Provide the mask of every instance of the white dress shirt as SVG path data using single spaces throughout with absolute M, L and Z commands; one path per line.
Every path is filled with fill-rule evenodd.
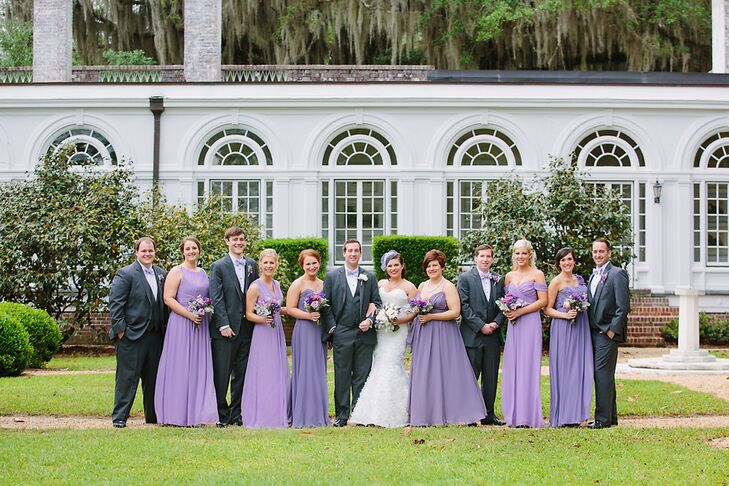
M 356 288 L 359 276 L 359 267 L 353 270 L 351 270 L 345 266 L 345 272 L 347 283 L 349 287 L 352 296 L 354 297 L 356 292 Z
M 491 276 L 490 272 L 488 273 L 483 273 L 481 270 L 477 269 L 481 279 L 481 283 L 486 300 L 489 301 L 491 296 Z
M 157 301 L 158 295 L 158 287 L 156 275 L 152 266 L 147 267 L 140 262 L 142 261 L 137 260 L 142 268 L 145 277 L 152 291 L 155 301 Z

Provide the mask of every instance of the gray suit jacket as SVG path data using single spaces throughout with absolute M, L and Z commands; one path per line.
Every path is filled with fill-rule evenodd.
M 590 327 L 604 333 L 611 329 L 616 335 L 612 338 L 617 342 L 625 342 L 627 338 L 627 322 L 630 309 L 630 295 L 628 274 L 624 269 L 614 266 L 608 261 L 605 268 L 602 279 L 598 284 L 594 296 L 591 290 L 592 279 L 597 278 L 594 272 L 588 283 L 588 297 L 590 304 L 588 311 Z
M 259 277 L 258 268 L 256 262 L 250 258 L 244 257 L 246 264 L 245 289 L 241 290 L 238 278 L 232 260 L 228 254 L 211 265 L 209 283 L 209 292 L 214 308 L 213 317 L 210 321 L 210 334 L 212 339 L 224 339 L 220 332 L 220 328 L 228 326 L 245 341 L 249 342 L 252 336 L 253 326 L 244 316 L 246 293 L 251 283 Z
M 497 300 L 504 296 L 504 278 L 499 278 L 498 284 L 490 280 L 491 291 L 489 300 L 486 299 L 478 269 L 474 267 L 469 271 L 462 273 L 458 278 L 457 286 L 461 304 L 461 314 L 462 320 L 460 328 L 466 347 L 481 347 L 485 339 L 494 335 L 484 335 L 479 331 L 485 324 L 496 322 L 499 327 L 503 325 L 505 317 L 496 304 Z M 494 334 L 502 340 L 504 335 L 498 329 Z
M 158 285 L 157 292 L 158 297 L 156 301 L 139 262 L 135 262 L 117 271 L 111 283 L 108 304 L 111 324 L 110 331 L 110 340 L 116 339 L 118 333 L 124 331 L 124 338 L 134 342 L 143 335 L 151 321 L 155 304 L 159 313 L 161 332 L 165 329 L 167 313 L 163 298 L 163 291 L 166 272 L 155 264 L 153 267 Z
M 346 336 L 345 341 L 353 343 L 358 337 L 362 342 L 376 344 L 376 333 L 374 329 L 364 332 L 358 330 L 358 324 L 365 319 L 367 309 L 370 303 L 374 303 L 378 312 L 382 305 L 376 279 L 373 273 L 367 271 L 359 267 L 360 275 L 366 275 L 367 281 L 358 281 L 358 290 L 360 297 L 360 304 L 359 309 L 347 309 L 347 294 L 351 295 L 346 279 L 345 267 L 340 267 L 327 273 L 325 278 L 323 292 L 329 300 L 329 307 L 324 310 L 322 328 L 322 338 L 325 342 L 330 337 L 329 330 L 335 327 L 335 334 Z M 374 316 L 371 321 L 374 323 Z

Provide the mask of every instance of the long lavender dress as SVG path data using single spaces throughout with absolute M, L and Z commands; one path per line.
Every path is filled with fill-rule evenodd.
M 241 407 L 243 424 L 250 428 L 286 428 L 290 422 L 290 381 L 286 343 L 280 314 L 276 314 L 274 318 L 275 328 L 265 324 L 255 324 L 251 341 L 250 352 L 245 376 Z M 283 298 L 278 282 L 273 281 L 274 293 L 259 279 L 253 282 L 261 289 L 259 303 L 265 299 L 275 299 L 282 304 Z
M 481 392 L 467 356 L 461 333 L 455 320 L 431 320 L 423 326 L 416 317 L 411 328 L 412 355 L 409 410 L 410 414 L 410 424 L 416 426 L 450 424 L 463 424 L 476 422 L 486 416 L 486 410 Z M 445 295 L 442 291 L 434 294 L 429 299 L 433 307 L 430 314 L 436 314 L 448 311 Z
M 155 407 L 158 423 L 182 426 L 191 426 L 216 423 L 218 418 L 213 376 L 209 328 L 209 315 L 204 316 L 201 325 L 197 326 L 190 320 L 174 312 L 169 317 L 158 370 L 155 393 Z M 208 278 L 203 270 L 193 271 L 180 266 L 182 273 L 182 278 L 177 291 L 176 299 L 183 307 L 187 307 L 188 303 L 199 295 L 204 297 L 208 296 Z
M 569 319 L 552 318 L 550 330 L 550 348 L 549 357 L 551 398 L 550 405 L 550 425 L 556 427 L 568 424 L 578 424 L 589 418 L 593 386 L 593 352 L 587 312 L 580 312 L 575 320 L 575 324 L 571 324 Z M 563 307 L 564 300 L 573 292 L 586 293 L 587 287 L 582 277 L 578 276 L 579 285 L 566 287 L 559 291 L 555 304 L 555 309 L 561 312 L 568 312 Z
M 329 425 L 328 406 L 328 396 L 326 376 L 326 367 L 327 351 L 326 344 L 321 341 L 321 327 L 311 320 L 297 319 L 295 323 L 292 339 L 292 390 L 291 399 L 293 427 L 315 427 Z M 297 308 L 305 310 L 304 303 L 306 296 L 315 292 L 310 289 L 306 289 L 301 292 Z
M 508 324 L 507 334 L 502 363 L 502 409 L 505 420 L 509 426 L 525 425 L 531 427 L 541 427 L 545 425 L 542 413 L 542 404 L 540 392 L 542 333 L 540 311 L 524 314 L 515 320 L 514 324 Z M 529 305 L 537 300 L 537 291 L 547 291 L 545 284 L 527 280 L 519 285 L 509 284 L 507 292 L 523 300 Z

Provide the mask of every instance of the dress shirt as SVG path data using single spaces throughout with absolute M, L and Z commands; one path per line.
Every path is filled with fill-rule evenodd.
M 157 301 L 158 295 L 158 288 L 157 279 L 154 270 L 152 266 L 148 267 L 144 265 L 138 260 L 139 263 L 142 268 L 145 277 L 152 291 L 155 301 Z
M 359 276 L 359 267 L 353 270 L 351 270 L 345 266 L 346 279 L 352 296 L 354 297 Z
M 489 301 L 491 297 L 491 272 L 485 273 L 477 269 L 481 279 L 481 283 L 486 300 Z
M 604 272 L 605 265 L 602 266 L 597 268 L 593 270 L 593 274 L 592 279 L 590 283 L 590 291 L 594 298 L 596 290 L 599 283 Z

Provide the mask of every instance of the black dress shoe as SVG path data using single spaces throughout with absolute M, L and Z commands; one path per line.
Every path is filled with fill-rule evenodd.
M 225 428 L 226 426 L 227 425 L 221 422 L 216 422 L 216 427 L 219 428 Z
M 114 420 L 113 423 L 113 427 L 116 428 L 125 428 L 126 426 L 126 422 L 122 420 Z
M 610 425 L 597 420 L 594 420 L 596 421 L 590 423 L 587 427 L 591 429 L 599 429 L 608 428 L 611 426 Z
M 477 423 L 475 422 L 471 423 L 466 424 L 469 426 L 467 427 L 477 427 Z
M 243 424 L 242 419 L 238 418 L 240 419 L 231 420 L 228 424 L 229 425 L 242 426 Z
M 481 419 L 481 423 L 482 425 L 486 425 L 503 426 L 507 423 L 503 421 L 494 416 L 490 417 L 487 417 L 483 419 Z
M 345 427 L 347 424 L 347 420 L 343 419 L 337 419 L 333 424 L 334 427 Z
M 518 425 L 514 428 L 521 429 L 527 429 L 532 428 L 528 425 L 522 424 L 523 425 Z

